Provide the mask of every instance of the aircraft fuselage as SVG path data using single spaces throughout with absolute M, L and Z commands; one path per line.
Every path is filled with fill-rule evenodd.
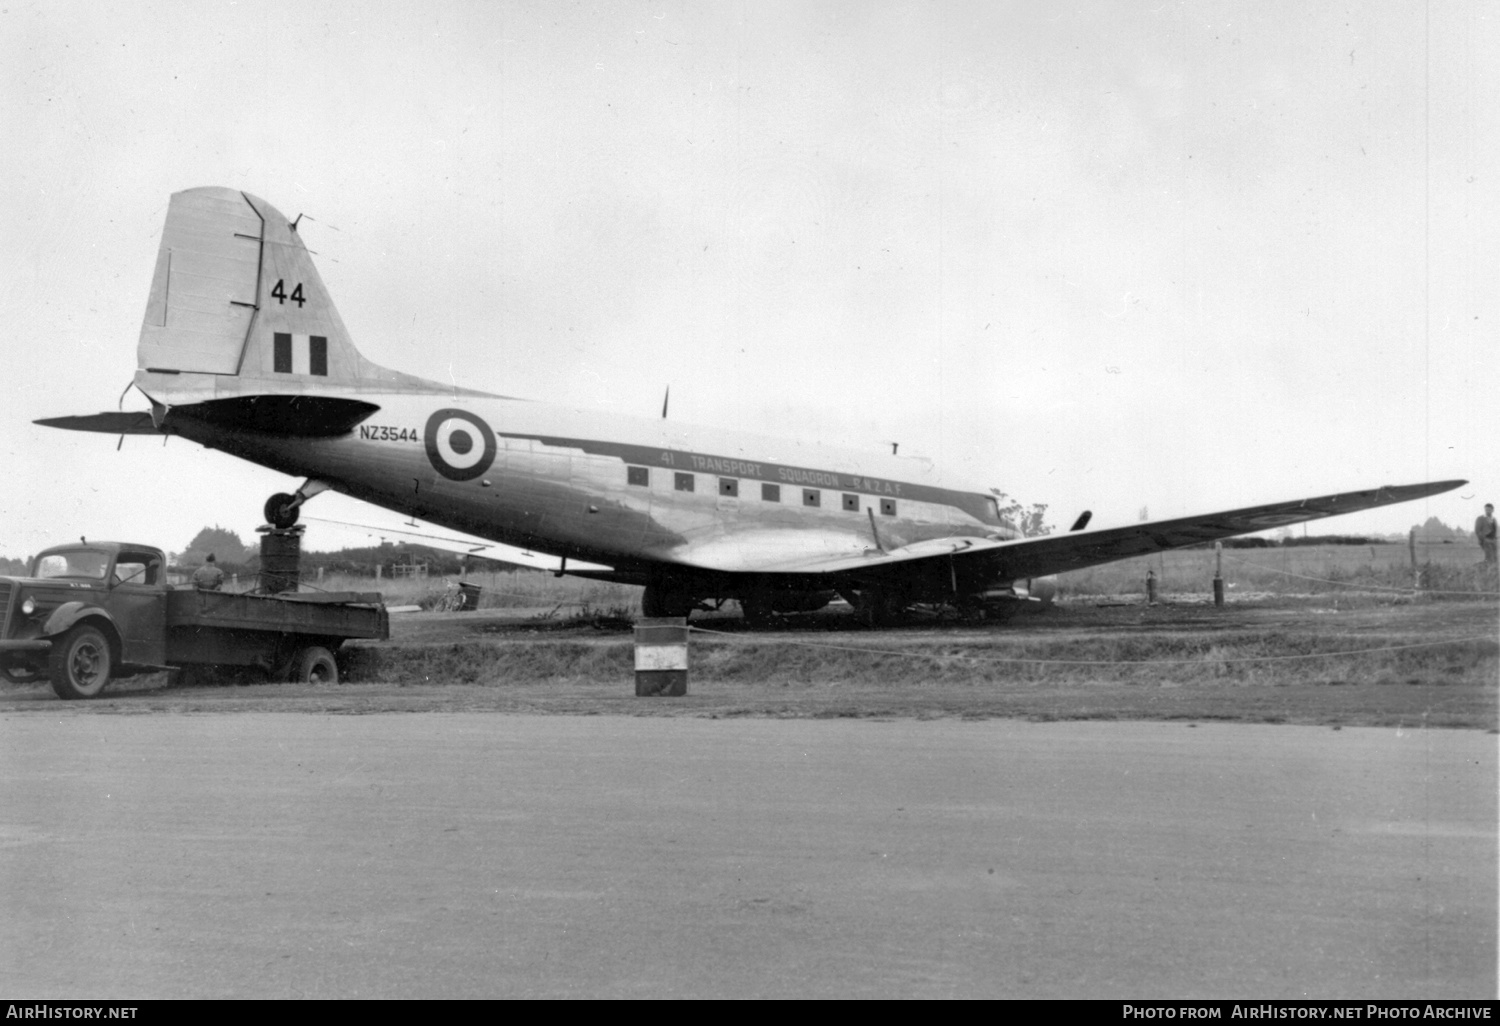
M 844 556 L 941 537 L 1015 535 L 999 518 L 992 496 L 940 480 L 922 461 L 862 454 L 744 434 L 570 409 L 520 400 L 383 395 L 365 397 L 380 409 L 345 433 L 321 438 L 244 430 L 194 418 L 192 406 L 174 409 L 166 426 L 188 438 L 286 473 L 319 479 L 354 497 L 494 541 L 615 567 L 620 579 L 645 581 L 660 567 L 679 574 L 748 572 L 777 561 Z

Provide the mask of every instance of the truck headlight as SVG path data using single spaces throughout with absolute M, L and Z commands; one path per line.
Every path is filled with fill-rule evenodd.
M 29 616 L 35 612 L 36 604 L 34 597 L 28 596 L 23 602 L 21 606 L 21 610 L 25 615 Z

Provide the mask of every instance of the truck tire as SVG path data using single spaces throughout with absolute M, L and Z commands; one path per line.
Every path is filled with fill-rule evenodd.
M 110 681 L 113 661 L 113 653 L 109 639 L 98 628 L 85 624 L 76 626 L 55 643 L 50 653 L 50 676 L 53 689 L 59 698 L 66 700 L 94 698 L 101 693 Z
M 337 684 L 339 679 L 337 665 L 331 652 L 322 646 L 310 646 L 299 651 L 294 661 L 290 680 L 297 683 L 320 684 Z

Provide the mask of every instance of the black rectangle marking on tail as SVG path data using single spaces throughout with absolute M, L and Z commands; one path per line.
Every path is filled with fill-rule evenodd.
M 328 376 L 327 349 L 327 337 L 312 335 L 309 341 L 309 359 L 310 375 Z
M 290 333 L 274 333 L 273 342 L 273 371 L 277 373 L 292 373 L 292 338 Z

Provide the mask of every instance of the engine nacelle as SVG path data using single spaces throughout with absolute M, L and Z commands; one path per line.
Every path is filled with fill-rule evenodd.
M 1056 575 L 1026 579 L 1018 579 L 992 587 L 976 596 L 983 603 L 1021 603 L 1020 608 L 1036 610 L 1050 606 L 1057 595 L 1058 587 Z
M 1056 575 L 1028 579 L 1027 590 L 1031 599 L 1039 603 L 1041 608 L 1045 608 L 1051 605 L 1058 592 L 1058 579 Z

